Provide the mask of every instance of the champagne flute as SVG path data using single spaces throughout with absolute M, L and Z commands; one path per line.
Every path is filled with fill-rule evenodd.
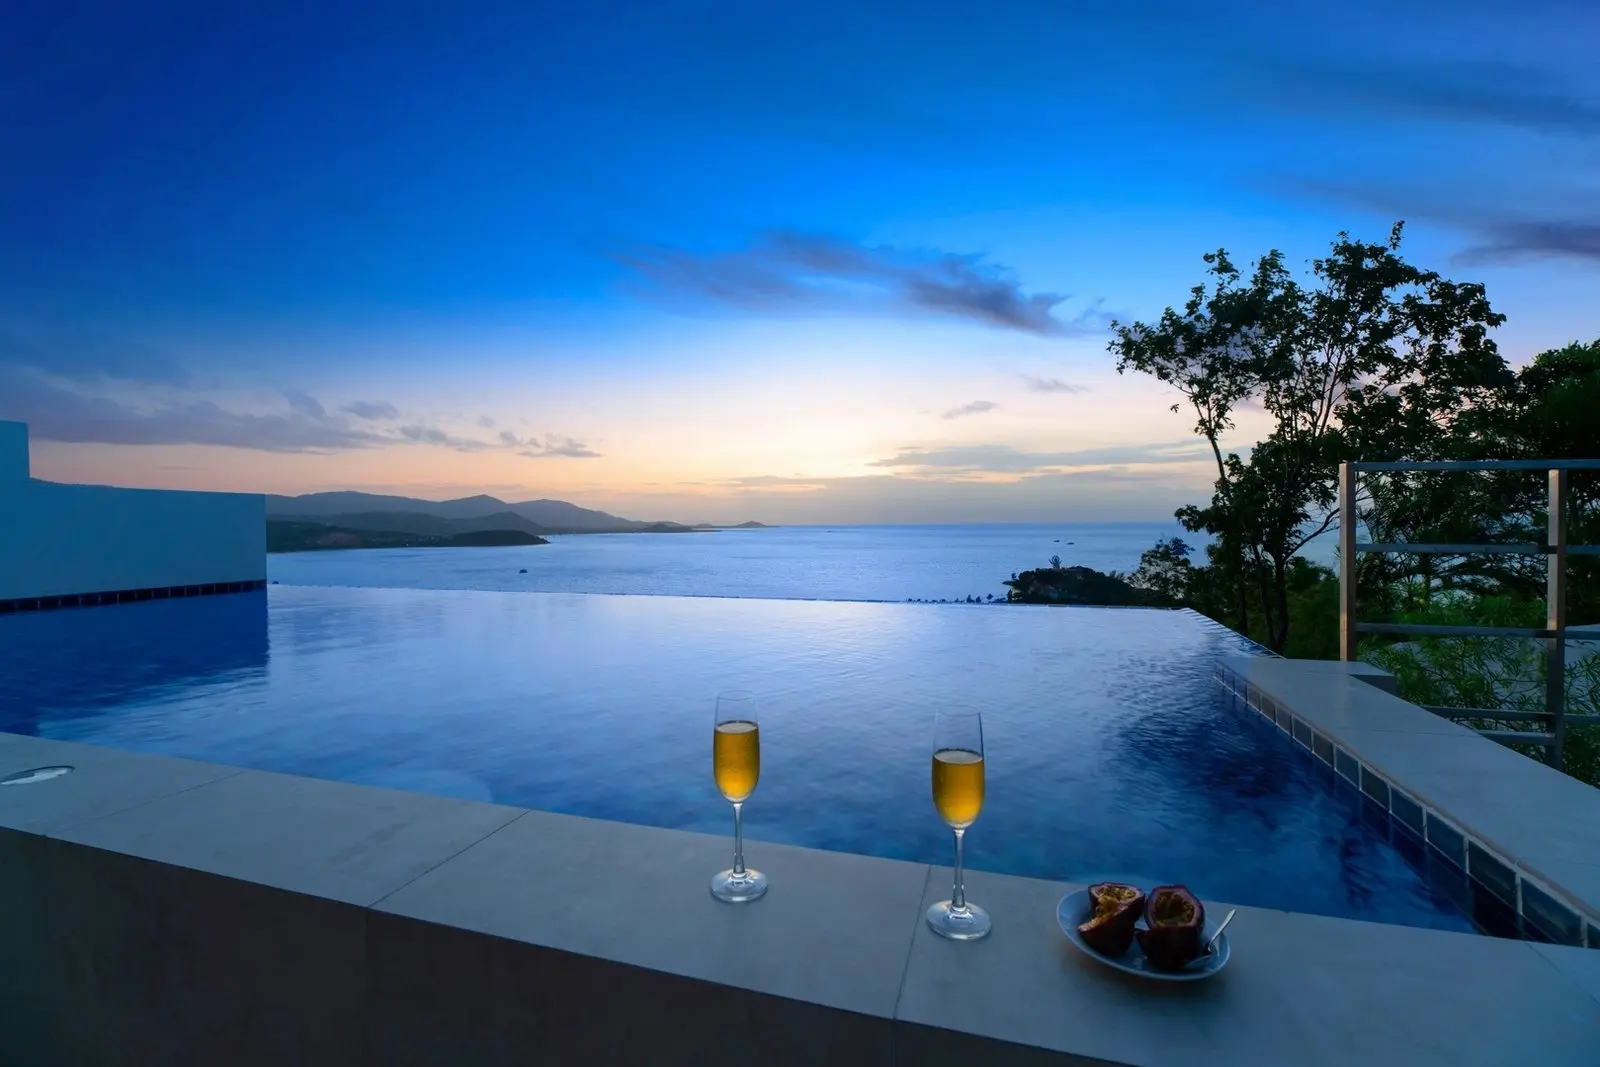
M 987 936 L 992 928 L 991 918 L 983 909 L 966 901 L 963 882 L 963 834 L 979 815 L 985 792 L 983 736 L 981 714 L 975 711 L 942 711 L 936 714 L 932 762 L 932 788 L 934 803 L 940 815 L 953 830 L 955 850 L 954 885 L 951 899 L 934 904 L 926 913 L 926 921 L 936 934 L 953 940 L 974 940 Z
M 760 769 L 759 723 L 753 695 L 743 692 L 725 692 L 716 697 L 713 748 L 714 775 L 719 790 L 732 805 L 734 813 L 734 861 L 731 869 L 720 872 L 712 879 L 710 889 L 713 896 L 724 902 L 739 903 L 757 900 L 765 894 L 768 883 L 765 874 L 745 867 L 743 852 L 742 807 L 757 785 Z

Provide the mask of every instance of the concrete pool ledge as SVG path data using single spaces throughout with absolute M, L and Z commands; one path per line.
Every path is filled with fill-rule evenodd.
M 1600 949 L 1600 791 L 1370 684 L 1373 668 L 1352 672 L 1346 664 L 1229 656 L 1218 669 L 1224 684 L 1248 707 L 1263 714 L 1392 817 L 1396 825 L 1458 869 L 1547 938 L 1561 944 Z
M 1600 1063 L 1600 952 L 1247 908 L 1230 928 L 1235 960 L 1216 980 L 1180 988 L 1128 980 L 1073 951 L 1055 928 L 1054 904 L 1072 885 L 975 872 L 969 894 L 995 916 L 995 935 L 980 944 L 952 944 L 931 935 L 921 911 L 949 891 L 946 868 L 752 842 L 748 855 L 773 881 L 768 898 L 744 908 L 717 904 L 705 890 L 710 874 L 728 862 L 727 839 L 0 734 L 0 777 L 42 766 L 73 765 L 72 774 L 0 789 L 0 1028 L 7 1060 L 32 1063 L 321 1064 L 703 1063 L 741 1049 L 764 1064 L 1122 1064 L 1146 1067 L 1217 1065 Z

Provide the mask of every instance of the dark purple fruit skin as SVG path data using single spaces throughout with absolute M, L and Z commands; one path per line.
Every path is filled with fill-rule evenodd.
M 1122 956 L 1128 951 L 1134 938 L 1139 909 L 1130 901 L 1128 906 L 1119 911 L 1107 922 L 1091 925 L 1092 919 L 1078 927 L 1080 935 L 1088 946 L 1101 954 L 1114 957 Z
M 1152 965 L 1161 970 L 1179 970 L 1200 955 L 1205 918 L 1203 905 L 1183 886 L 1161 886 L 1151 890 L 1145 901 L 1145 923 L 1150 928 L 1137 930 L 1137 939 L 1145 955 Z M 1156 907 L 1161 898 L 1170 893 L 1178 893 L 1193 905 L 1194 911 L 1193 922 L 1181 925 L 1157 925 L 1153 920 Z
M 1124 955 L 1130 949 L 1135 933 L 1136 923 L 1143 910 L 1145 895 L 1136 887 L 1119 883 L 1098 883 L 1087 888 L 1092 910 L 1090 923 L 1101 907 L 1103 892 L 1109 890 L 1132 890 L 1135 895 L 1119 905 L 1117 914 L 1108 922 L 1092 926 L 1087 922 L 1079 926 L 1079 932 L 1085 943 L 1101 954 L 1114 957 Z

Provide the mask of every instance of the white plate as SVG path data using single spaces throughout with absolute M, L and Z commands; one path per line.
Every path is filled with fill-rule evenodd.
M 1062 897 L 1057 909 L 1058 922 L 1069 941 L 1086 954 L 1109 967 L 1150 979 L 1172 982 L 1189 982 L 1202 980 L 1220 971 L 1231 957 L 1226 932 L 1219 937 L 1210 954 L 1195 960 L 1179 971 L 1163 971 L 1152 967 L 1135 942 L 1121 957 L 1106 956 L 1084 942 L 1077 927 L 1092 916 L 1092 908 L 1087 889 L 1082 889 Z M 1208 912 L 1202 937 L 1203 941 L 1216 932 L 1217 921 Z

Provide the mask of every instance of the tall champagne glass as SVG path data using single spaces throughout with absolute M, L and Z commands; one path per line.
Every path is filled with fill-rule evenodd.
M 941 711 L 936 715 L 932 759 L 932 790 L 935 807 L 954 833 L 955 868 L 952 899 L 933 904 L 926 913 L 927 924 L 939 935 L 953 940 L 976 940 L 987 935 L 993 927 L 988 912 L 966 901 L 963 882 L 963 836 L 981 812 L 985 791 L 983 734 L 981 715 L 975 711 Z
M 744 865 L 741 808 L 757 786 L 760 770 L 759 723 L 753 695 L 742 692 L 726 692 L 716 698 L 713 744 L 713 765 L 717 787 L 732 805 L 734 813 L 734 859 L 732 868 L 714 875 L 710 888 L 713 896 L 724 902 L 741 903 L 757 900 L 765 894 L 768 883 L 765 875 Z

